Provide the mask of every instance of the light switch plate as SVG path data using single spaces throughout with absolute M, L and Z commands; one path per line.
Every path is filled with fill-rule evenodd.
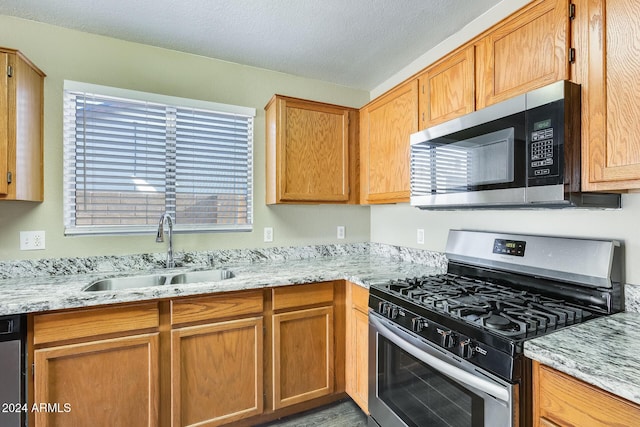
M 337 226 L 337 239 L 345 239 L 345 226 Z
M 417 229 L 417 244 L 424 244 L 425 242 L 425 240 L 424 229 Z

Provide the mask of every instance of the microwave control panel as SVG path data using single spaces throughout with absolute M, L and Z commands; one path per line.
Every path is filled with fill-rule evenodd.
M 558 118 L 558 110 L 562 108 L 562 104 L 558 105 L 558 101 L 528 111 L 527 123 L 529 123 L 527 132 L 528 146 L 528 177 L 531 185 L 533 181 L 540 184 L 553 184 L 557 182 L 562 182 L 560 167 L 563 159 L 562 129 L 557 125 L 562 122 Z

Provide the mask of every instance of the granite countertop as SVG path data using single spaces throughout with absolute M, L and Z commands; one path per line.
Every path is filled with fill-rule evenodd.
M 365 254 L 361 253 L 303 259 L 268 260 L 256 262 L 225 262 L 216 264 L 213 268 L 222 268 L 232 271 L 235 277 L 216 282 L 169 285 L 108 291 L 86 292 L 81 290 L 95 280 L 122 275 L 158 273 L 171 274 L 204 268 L 203 266 L 174 269 L 131 270 L 123 272 L 109 272 L 22 278 L 12 278 L 0 280 L 0 315 L 27 313 L 157 299 L 286 285 L 319 282 L 345 279 L 368 288 L 370 284 L 394 279 L 439 273 L 443 271 L 442 266 L 409 262 L 375 254 Z
M 622 312 L 583 323 L 525 342 L 524 349 L 525 356 L 633 402 L 640 404 L 640 313 L 632 312 Z

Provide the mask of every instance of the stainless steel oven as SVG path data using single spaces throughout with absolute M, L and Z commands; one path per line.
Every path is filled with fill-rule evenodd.
M 561 328 L 620 311 L 623 278 L 622 245 L 619 241 L 499 233 L 464 230 L 450 230 L 446 248 L 448 263 L 446 273 L 371 284 L 369 298 L 369 395 L 370 425 L 385 427 L 531 427 L 531 361 L 523 356 L 523 345 L 526 340 L 552 332 Z
M 518 385 L 511 384 L 481 369 L 466 361 L 436 347 L 396 325 L 378 314 L 371 312 L 369 318 L 369 396 L 370 424 L 374 426 L 391 427 L 417 426 L 496 427 L 512 427 L 512 421 L 517 412 L 514 408 L 514 402 L 518 402 Z

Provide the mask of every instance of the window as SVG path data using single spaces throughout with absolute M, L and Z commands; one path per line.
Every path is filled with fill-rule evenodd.
M 250 231 L 252 227 L 252 170 L 253 120 L 256 109 L 219 104 L 65 81 L 64 98 L 64 184 L 65 234 L 147 233 L 156 229 L 162 213 L 168 212 L 175 220 L 174 231 Z

